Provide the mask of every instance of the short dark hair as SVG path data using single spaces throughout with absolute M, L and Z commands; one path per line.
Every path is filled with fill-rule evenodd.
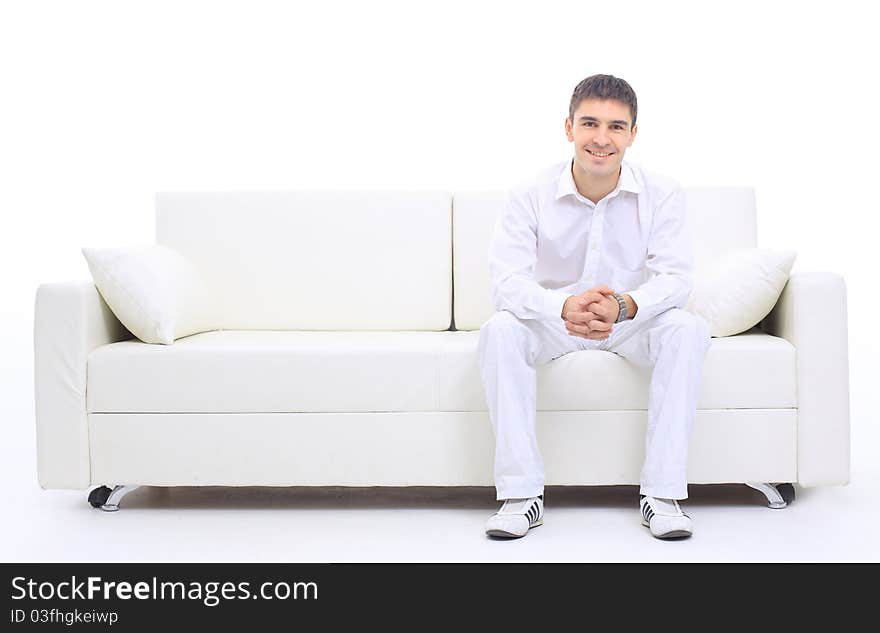
M 616 99 L 628 105 L 631 112 L 631 129 L 635 126 L 637 114 L 637 101 L 635 92 L 625 80 L 610 75 L 596 74 L 582 80 L 575 88 L 571 98 L 569 109 L 569 119 L 574 123 L 574 113 L 581 101 L 588 98 L 603 99 Z

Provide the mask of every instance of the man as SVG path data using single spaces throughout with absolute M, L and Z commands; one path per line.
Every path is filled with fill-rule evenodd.
M 692 519 L 682 512 L 678 501 L 687 498 L 687 455 L 704 357 L 711 339 L 705 321 L 683 310 L 692 288 L 692 246 L 687 228 L 683 194 L 678 184 L 622 160 L 636 137 L 637 100 L 628 82 L 610 75 L 594 75 L 579 82 L 572 96 L 564 131 L 574 147 L 573 159 L 550 168 L 533 183 L 513 189 L 497 223 L 489 254 L 492 299 L 497 312 L 480 330 L 479 350 L 481 373 L 496 442 L 494 477 L 501 509 L 488 520 L 486 531 L 489 536 L 520 537 L 543 522 L 544 469 L 536 438 L 536 366 L 577 350 L 605 350 L 653 369 L 650 385 L 645 459 L 639 480 L 642 523 L 658 538 L 688 537 L 693 533 Z M 590 389 L 589 376 L 584 376 L 583 389 Z

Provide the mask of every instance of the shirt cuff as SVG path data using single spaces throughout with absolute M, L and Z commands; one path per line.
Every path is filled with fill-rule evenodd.
M 625 291 L 618 294 L 628 294 L 631 298 L 636 307 L 636 313 L 635 317 L 630 317 L 626 320 L 637 320 L 641 321 L 640 316 L 644 314 L 643 308 L 647 307 L 648 300 L 645 293 L 639 290 L 635 290 L 631 291 Z
M 558 290 L 546 289 L 544 295 L 543 314 L 548 318 L 562 318 L 562 311 L 565 301 L 573 294 L 568 292 Z

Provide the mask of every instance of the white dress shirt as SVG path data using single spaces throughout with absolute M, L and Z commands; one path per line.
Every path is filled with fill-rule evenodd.
M 616 188 L 595 204 L 577 192 L 571 170 L 573 160 L 568 160 L 541 173 L 535 182 L 513 188 L 496 224 L 489 254 L 491 293 L 495 310 L 507 310 L 522 319 L 559 319 L 566 298 L 603 283 L 620 294 L 629 294 L 638 308 L 634 321 L 640 322 L 673 307 L 684 307 L 692 289 L 693 246 L 686 222 L 685 199 L 680 185 L 671 179 L 651 173 L 623 160 Z

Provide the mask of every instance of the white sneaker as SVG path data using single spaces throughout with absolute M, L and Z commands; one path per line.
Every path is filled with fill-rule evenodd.
M 529 529 L 543 524 L 543 495 L 525 499 L 509 499 L 505 501 L 500 510 L 489 519 L 486 526 L 486 535 L 509 538 L 518 538 L 524 536 Z
M 642 525 L 649 527 L 653 537 L 663 539 L 689 537 L 693 532 L 693 526 L 691 518 L 682 511 L 677 501 L 672 499 L 655 498 L 648 496 L 641 496 L 640 505 L 642 516 Z

